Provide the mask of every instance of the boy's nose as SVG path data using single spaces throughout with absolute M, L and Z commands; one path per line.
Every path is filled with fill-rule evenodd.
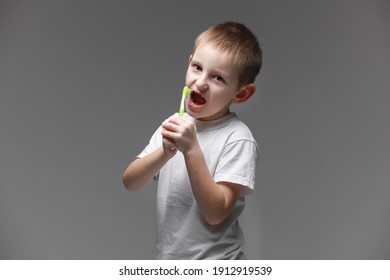
M 208 86 L 207 84 L 207 80 L 205 76 L 202 76 L 198 78 L 195 83 L 198 89 L 201 90 L 206 90 Z

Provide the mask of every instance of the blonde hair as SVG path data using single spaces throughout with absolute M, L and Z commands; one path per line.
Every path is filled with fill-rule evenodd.
M 239 66 L 240 71 L 239 80 L 239 87 L 254 82 L 260 70 L 262 63 L 262 50 L 255 35 L 243 24 L 235 22 L 225 22 L 209 28 L 203 32 L 196 38 L 194 48 L 192 54 L 194 54 L 197 47 L 210 43 L 230 55 L 233 63 Z

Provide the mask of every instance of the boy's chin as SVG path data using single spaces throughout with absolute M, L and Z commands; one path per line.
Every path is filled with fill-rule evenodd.
M 202 114 L 196 113 L 190 110 L 187 110 L 186 113 L 193 118 L 196 119 L 202 118 Z
M 200 121 L 212 121 L 220 119 L 224 117 L 230 113 L 231 112 L 219 112 L 211 115 L 201 114 L 191 114 L 189 111 L 188 113 L 189 115 L 194 118 Z
M 203 119 L 208 117 L 203 114 L 199 112 L 195 112 L 190 110 L 187 110 L 186 113 L 193 118 L 198 120 L 202 120 Z

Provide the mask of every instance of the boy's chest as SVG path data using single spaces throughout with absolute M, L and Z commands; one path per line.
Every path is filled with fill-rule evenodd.
M 192 205 L 194 198 L 189 179 L 184 157 L 182 153 L 178 152 L 160 171 L 159 188 L 164 188 L 165 190 L 160 190 L 160 194 L 166 197 L 169 203 L 180 204 L 184 204 L 187 206 Z M 220 158 L 226 144 L 226 138 L 220 137 L 217 135 L 212 136 L 204 133 L 198 133 L 198 141 L 201 147 L 209 172 L 213 177 L 218 165 L 219 158 Z

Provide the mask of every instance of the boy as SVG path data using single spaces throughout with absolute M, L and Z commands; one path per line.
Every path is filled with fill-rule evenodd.
M 189 59 L 189 64 L 186 76 L 186 85 L 192 90 L 186 101 L 187 114 L 180 116 L 176 114 L 163 123 L 152 137 L 149 143 L 136 160 L 129 165 L 123 174 L 123 181 L 127 190 L 134 191 L 143 187 L 153 178 L 158 180 L 157 203 L 157 227 L 156 246 L 158 259 L 244 259 L 242 248 L 244 240 L 238 222 L 238 218 L 244 207 L 244 196 L 252 193 L 254 189 L 255 171 L 258 154 L 258 147 L 249 129 L 229 109 L 231 104 L 245 102 L 255 93 L 254 81 L 261 67 L 262 59 L 262 52 L 256 38 L 248 28 L 241 24 L 232 22 L 226 22 L 210 28 L 198 36 L 192 53 Z

